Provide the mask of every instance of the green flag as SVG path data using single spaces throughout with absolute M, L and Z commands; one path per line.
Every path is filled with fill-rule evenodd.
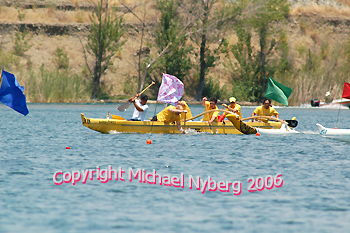
M 265 97 L 276 101 L 280 103 L 288 106 L 288 99 L 292 91 L 292 89 L 281 84 L 271 78 L 269 78 L 267 89 L 265 93 Z

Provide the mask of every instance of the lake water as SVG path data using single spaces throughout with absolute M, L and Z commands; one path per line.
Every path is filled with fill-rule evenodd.
M 105 118 L 108 111 L 130 119 L 133 108 L 121 113 L 116 110 L 117 105 L 29 104 L 30 113 L 26 117 L 1 104 L 0 113 L 0 232 L 225 232 L 350 232 L 350 144 L 321 137 L 317 132 L 316 123 L 320 123 L 326 127 L 350 128 L 350 110 L 311 108 L 277 108 L 282 119 L 291 119 L 294 115 L 299 121 L 298 134 L 283 136 L 227 135 L 215 135 L 203 133 L 194 133 L 185 135 L 139 134 L 101 134 L 84 127 L 81 122 L 80 113 L 84 113 L 86 117 Z M 110 167 L 114 169 L 123 168 L 125 181 L 112 179 L 102 184 L 103 176 L 99 181 L 95 175 L 92 180 L 87 179 L 85 185 L 81 179 L 73 185 L 68 176 L 75 171 L 101 171 Z M 236 193 L 230 185 L 229 192 L 198 190 L 193 182 L 193 189 L 188 188 L 191 177 L 197 183 L 197 175 L 204 183 L 209 177 L 216 182 L 227 181 L 236 184 Z M 138 168 L 152 174 L 153 170 L 163 178 L 163 184 L 140 183 L 137 179 L 128 180 L 129 169 L 136 173 Z M 184 180 L 184 187 L 167 186 L 166 176 L 173 177 L 173 184 L 177 185 L 175 176 Z M 263 191 L 248 192 L 252 182 L 248 182 L 249 177 L 260 181 L 258 188 Z M 242 106 L 242 115 L 247 118 L 255 108 Z M 205 107 L 190 105 L 193 115 L 201 113 Z M 263 190 L 261 179 L 275 180 L 274 187 L 270 181 Z M 155 105 L 151 105 L 147 117 L 153 116 Z M 53 177 L 57 171 L 56 182 L 62 181 L 62 185 L 55 185 Z M 163 105 L 158 105 L 156 112 L 162 111 Z M 152 145 L 145 144 L 148 138 L 152 140 Z M 67 181 L 63 183 L 63 172 Z

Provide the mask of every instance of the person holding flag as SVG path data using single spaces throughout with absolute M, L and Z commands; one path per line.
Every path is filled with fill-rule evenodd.
M 262 106 L 257 107 L 251 115 L 251 117 L 254 117 L 255 115 L 260 116 L 276 116 L 274 117 L 279 118 L 279 114 L 271 105 L 271 100 L 267 98 L 265 98 Z M 268 120 L 263 120 L 265 123 L 265 121 L 268 122 Z
M 187 113 L 187 110 L 183 110 L 183 103 L 178 101 L 181 99 L 184 92 L 184 86 L 182 82 L 176 77 L 172 75 L 166 74 L 163 73 L 162 82 L 158 94 L 157 101 L 173 105 L 167 107 L 155 116 L 153 117 L 152 121 L 158 121 L 168 123 L 176 122 L 179 131 L 185 134 L 185 132 L 181 125 L 181 121 L 180 114 L 183 113 Z
M 182 128 L 180 114 L 183 113 L 187 113 L 187 110 L 183 110 L 183 108 L 181 104 L 179 103 L 177 106 L 177 107 L 171 105 L 167 107 L 152 118 L 152 121 L 157 121 L 161 122 L 168 123 L 176 122 L 178 130 L 184 134 L 186 133 L 184 129 Z
M 257 107 L 251 115 L 253 118 L 255 115 L 260 116 L 274 116 L 279 119 L 279 114 L 271 105 L 271 99 L 275 101 L 284 105 L 288 106 L 288 99 L 292 92 L 292 89 L 281 84 L 270 77 L 267 84 L 267 88 L 264 96 L 265 98 L 262 106 Z M 268 122 L 268 120 L 263 120 L 264 122 Z

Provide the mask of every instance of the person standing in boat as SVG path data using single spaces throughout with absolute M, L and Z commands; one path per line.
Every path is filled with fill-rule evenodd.
M 258 116 L 276 116 L 274 117 L 279 118 L 279 114 L 271 105 L 271 100 L 266 98 L 264 101 L 262 106 L 257 107 L 251 115 L 251 117 Z M 266 122 L 269 120 L 262 120 Z
M 212 110 L 218 110 L 217 103 L 217 99 L 214 97 L 209 100 L 211 101 L 207 101 L 207 99 L 205 96 L 202 100 L 202 105 L 205 106 L 205 111 Z M 218 119 L 219 111 L 215 111 L 208 113 L 204 114 L 203 119 L 203 121 L 208 121 L 208 122 L 210 125 L 213 121 L 218 122 Z
M 171 105 L 167 107 L 156 115 L 156 116 L 153 117 L 151 121 L 156 121 L 160 122 L 169 123 L 176 122 L 178 130 L 184 134 L 186 133 L 184 129 L 183 129 L 181 125 L 181 121 L 180 114 L 183 113 L 187 113 L 187 110 L 183 110 L 183 108 L 181 104 L 177 104 L 177 107 Z
M 236 103 L 236 98 L 234 97 L 230 97 L 229 100 L 230 104 L 228 107 L 226 104 L 222 104 L 222 106 L 226 108 L 226 110 L 230 111 L 238 115 L 240 120 L 241 119 L 242 119 L 241 111 L 241 107 L 240 105 Z M 228 115 L 228 113 L 224 113 L 224 116 Z
M 129 99 L 129 102 L 132 102 L 134 105 L 134 112 L 132 118 L 129 120 L 134 121 L 144 121 L 146 113 L 147 113 L 149 107 L 147 106 L 148 96 L 146 95 L 141 95 L 140 100 L 136 99 L 139 97 L 139 94 L 136 94 L 136 96 Z
M 333 101 L 333 97 L 332 97 L 330 92 L 328 90 L 325 94 L 325 101 L 327 104 L 332 102 Z

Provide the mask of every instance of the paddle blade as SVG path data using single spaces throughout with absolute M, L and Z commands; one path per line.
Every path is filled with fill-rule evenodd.
M 296 120 L 284 120 L 289 124 L 287 125 L 291 128 L 293 128 L 297 127 L 298 123 L 298 121 Z
M 120 105 L 117 109 L 122 112 L 126 110 L 130 105 L 132 103 L 128 102 L 127 103 Z
M 112 119 L 120 120 L 124 120 L 126 119 L 120 116 L 116 115 L 111 114 L 113 115 L 111 115 Z

